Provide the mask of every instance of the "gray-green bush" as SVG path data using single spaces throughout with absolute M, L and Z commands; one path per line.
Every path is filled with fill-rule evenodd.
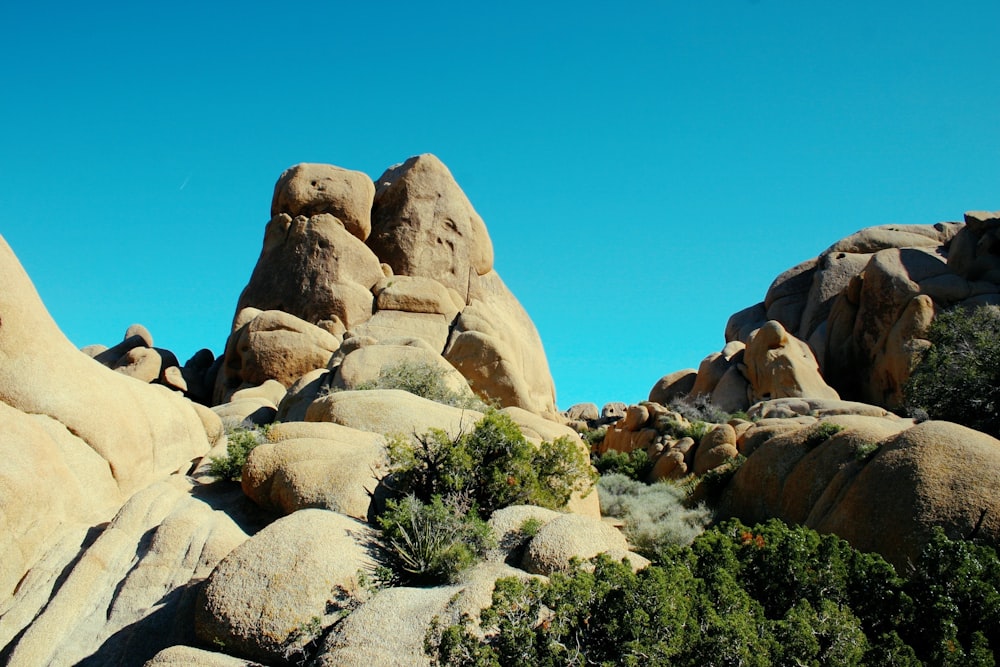
M 448 385 L 444 368 L 428 362 L 402 361 L 382 368 L 376 380 L 363 383 L 356 388 L 360 390 L 389 389 L 399 389 L 445 405 L 481 411 L 487 409 L 488 405 L 476 396 L 458 392 Z
M 669 548 L 689 544 L 704 530 L 711 520 L 711 512 L 703 504 L 690 508 L 684 506 L 685 491 L 677 485 L 665 481 L 652 484 L 646 484 L 620 474 L 608 474 L 602 476 L 597 484 L 602 513 L 624 520 L 623 530 L 636 551 L 653 559 Z

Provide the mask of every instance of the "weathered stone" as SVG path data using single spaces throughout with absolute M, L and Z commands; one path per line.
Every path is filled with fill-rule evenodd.
M 306 421 L 331 422 L 374 433 L 408 436 L 420 435 L 434 428 L 441 428 L 453 436 L 468 431 L 484 416 L 480 412 L 452 407 L 437 403 L 400 390 L 336 391 L 318 399 L 310 405 L 306 413 Z
M 461 302 L 457 305 L 447 287 L 432 278 L 412 276 L 397 276 L 393 275 L 379 280 L 372 289 L 376 299 L 376 305 L 379 310 L 393 310 L 417 313 L 439 314 L 445 316 L 446 321 L 450 323 L 465 304 Z
M 693 369 L 685 369 L 668 374 L 661 378 L 650 390 L 648 400 L 663 405 L 668 405 L 672 400 L 688 395 L 693 390 L 697 376 L 697 371 Z
M 701 475 L 719 466 L 738 455 L 736 445 L 737 439 L 735 431 L 729 424 L 722 424 L 716 426 L 702 438 L 695 451 L 694 470 L 695 475 Z
M 391 266 L 394 274 L 431 278 L 455 290 L 467 300 L 470 293 L 470 281 L 487 273 L 493 268 L 493 249 L 486 227 L 444 164 L 433 155 L 423 154 L 389 169 L 378 179 L 372 212 L 372 233 L 367 242 L 379 258 Z
M 572 406 L 562 414 L 568 419 L 582 421 L 597 421 L 600 417 L 600 413 L 598 407 L 593 403 L 580 403 Z
M 548 575 L 569 568 L 571 559 L 575 557 L 585 560 L 607 551 L 616 550 L 627 552 L 628 548 L 626 539 L 620 531 L 598 519 L 569 514 L 561 516 L 544 524 L 528 544 L 521 566 L 525 570 L 532 573 Z
M 745 357 L 747 379 L 750 385 L 752 401 L 791 397 L 805 397 L 839 399 L 837 392 L 827 385 L 819 373 L 816 359 L 807 345 L 788 333 L 778 321 L 770 321 L 752 335 L 747 345 Z
M 297 631 L 316 616 L 322 628 L 329 627 L 337 618 L 342 608 L 336 602 L 340 590 L 347 596 L 359 589 L 357 574 L 375 569 L 372 553 L 375 532 L 365 524 L 327 510 L 303 509 L 274 522 L 235 549 L 218 564 L 199 595 L 195 616 L 195 628 L 198 638 L 211 645 L 220 641 L 235 654 L 266 662 L 285 663 L 285 649 L 296 640 Z
M 276 182 L 271 208 L 271 217 L 286 213 L 289 217 L 329 214 L 339 220 L 347 231 L 363 242 L 367 239 L 371 230 L 371 210 L 375 192 L 374 182 L 365 174 L 357 171 L 351 171 L 330 165 L 302 163 L 285 170 Z

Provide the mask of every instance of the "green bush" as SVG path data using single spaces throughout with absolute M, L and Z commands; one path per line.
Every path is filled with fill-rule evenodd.
M 619 474 L 638 481 L 646 481 L 653 470 L 653 463 L 649 458 L 645 449 L 637 449 L 630 452 L 621 452 L 614 450 L 609 450 L 603 454 L 592 456 L 592 463 L 600 475 Z
M 588 459 L 573 440 L 562 438 L 536 446 L 529 442 L 509 416 L 491 409 L 470 431 L 453 438 L 442 430 L 434 429 L 412 440 L 400 437 L 390 441 L 389 450 L 392 489 L 403 494 L 412 494 L 425 503 L 435 496 L 465 495 L 485 517 L 497 509 L 516 504 L 530 504 L 553 508 L 563 507 L 574 492 L 587 490 L 592 485 L 592 475 Z
M 692 422 L 698 421 L 716 424 L 726 423 L 734 416 L 715 406 L 708 395 L 702 394 L 697 396 L 686 396 L 672 400 L 667 407 Z M 745 417 L 745 413 L 738 414 Z
M 838 538 L 774 521 L 750 528 L 733 520 L 703 533 L 690 546 L 663 550 L 654 565 L 637 572 L 604 556 L 595 560 L 592 572 L 582 567 L 567 574 L 554 574 L 548 581 L 504 579 L 497 582 L 492 605 L 481 613 L 481 633 L 468 621 L 445 627 L 433 626 L 427 637 L 426 648 L 441 665 L 761 665 L 993 665 L 1000 638 L 1000 563 L 994 550 L 967 542 L 950 541 L 940 531 L 924 550 L 909 578 L 901 578 L 880 556 L 858 552 Z
M 822 444 L 838 433 L 844 430 L 844 426 L 826 421 L 822 421 L 811 428 L 807 435 L 804 443 L 807 449 L 812 449 Z
M 392 389 L 400 389 L 435 402 L 457 407 L 481 411 L 487 409 L 488 405 L 473 395 L 461 393 L 453 389 L 447 384 L 445 369 L 440 366 L 427 362 L 402 361 L 395 364 L 387 365 L 381 369 L 377 380 L 366 382 L 357 386 L 357 390 Z
M 711 520 L 711 512 L 702 505 L 692 508 L 684 507 L 685 491 L 671 482 L 646 484 L 621 474 L 612 473 L 601 477 L 597 484 L 602 514 L 623 519 L 623 531 L 636 551 L 654 560 L 668 548 L 691 543 L 705 528 Z
M 1000 306 L 984 306 L 971 310 L 959 308 L 944 312 L 936 317 L 926 333 L 932 345 L 921 362 L 914 370 L 904 388 L 905 403 L 911 415 L 953 421 L 1000 437 Z
M 267 441 L 269 426 L 259 427 L 248 427 L 240 426 L 227 431 L 227 457 L 210 457 L 210 474 L 220 480 L 240 482 L 243 468 L 250 453 L 257 446 Z
M 411 495 L 398 501 L 388 500 L 386 510 L 378 519 L 391 561 L 395 568 L 407 581 L 416 584 L 434 584 L 454 581 L 461 572 L 476 563 L 488 548 L 492 547 L 492 534 L 489 527 L 467 502 L 462 502 L 456 495 L 445 499 L 436 494 L 427 504 Z

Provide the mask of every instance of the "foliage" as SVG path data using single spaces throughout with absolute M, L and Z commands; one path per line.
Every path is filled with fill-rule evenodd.
M 393 488 L 404 494 L 412 494 L 424 502 L 430 502 L 433 496 L 465 495 L 485 517 L 500 508 L 517 504 L 531 504 L 553 508 L 563 507 L 574 492 L 587 490 L 593 481 L 589 460 L 575 443 L 566 437 L 536 446 L 527 440 L 510 417 L 502 412 L 491 410 L 470 431 L 453 438 L 442 430 L 434 429 L 412 441 L 406 438 L 392 439 L 389 444 Z
M 461 503 L 455 495 L 445 499 L 436 494 L 427 504 L 411 495 L 398 501 L 388 500 L 386 511 L 378 518 L 391 560 L 398 572 L 411 582 L 417 584 L 451 582 L 464 570 L 473 565 L 492 544 L 492 534 L 489 527 L 467 503 Z
M 806 436 L 804 444 L 807 449 L 812 449 L 822 444 L 835 435 L 845 429 L 842 425 L 831 422 L 822 421 L 810 429 Z
M 734 416 L 714 405 L 708 395 L 702 394 L 695 396 L 686 396 L 672 400 L 667 407 L 692 422 L 698 421 L 716 424 L 725 423 L 731 420 Z M 744 418 L 746 413 L 740 413 Z
M 879 443 L 873 442 L 864 442 L 857 447 L 854 454 L 856 460 L 860 463 L 865 463 L 875 456 L 881 446 Z
M 601 426 L 601 427 L 585 430 L 579 434 L 584 441 L 592 450 L 598 446 L 605 438 L 607 431 L 607 426 Z
M 609 450 L 603 454 L 592 456 L 592 463 L 600 475 L 619 474 L 638 481 L 644 481 L 648 479 L 653 469 L 653 462 L 649 458 L 645 449 L 640 448 L 627 453 L 614 450 Z
M 697 477 L 691 478 L 688 488 L 691 497 L 711 505 L 717 504 L 723 491 L 743 464 L 747 459 L 745 455 L 739 453 L 737 456 Z
M 538 534 L 539 531 L 543 525 L 542 521 L 536 517 L 529 517 L 523 521 L 519 528 L 519 532 L 524 536 L 530 538 Z
M 685 492 L 677 485 L 664 481 L 649 485 L 620 474 L 609 474 L 601 477 L 597 484 L 603 515 L 622 518 L 624 532 L 632 545 L 639 553 L 654 559 L 670 547 L 690 544 L 705 528 L 711 520 L 711 512 L 703 506 L 688 508 L 684 506 Z
M 925 413 L 931 418 L 953 421 L 1000 437 L 1000 306 L 982 306 L 973 310 L 958 308 L 941 313 L 931 323 L 926 336 L 932 344 L 922 361 L 914 370 L 904 388 L 905 402 L 911 414 Z
M 356 388 L 360 390 L 389 389 L 399 389 L 442 404 L 468 409 L 481 410 L 487 409 L 487 404 L 473 395 L 459 392 L 448 385 L 445 368 L 425 361 L 418 362 L 404 361 L 384 366 L 380 371 L 378 379 L 360 384 Z
M 732 520 L 705 532 L 690 545 L 662 551 L 654 565 L 638 572 L 602 556 L 596 560 L 592 572 L 584 568 L 551 577 L 548 583 L 507 579 L 498 581 L 491 606 L 481 613 L 482 633 L 476 633 L 470 620 L 446 627 L 433 627 L 427 638 L 428 651 L 443 665 L 849 665 L 992 665 L 1000 644 L 1000 562 L 992 549 L 946 538 L 940 531 L 931 541 L 906 580 L 879 556 L 856 551 L 841 539 L 773 521 L 750 528 Z
M 210 474 L 220 480 L 240 482 L 243 468 L 251 451 L 260 444 L 267 441 L 269 429 L 269 425 L 261 427 L 253 427 L 239 426 L 227 431 L 227 457 L 210 457 Z

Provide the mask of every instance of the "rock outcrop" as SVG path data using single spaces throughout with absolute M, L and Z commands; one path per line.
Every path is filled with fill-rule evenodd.
M 446 167 L 430 154 L 415 157 L 387 170 L 375 184 L 361 174 L 326 165 L 300 164 L 284 172 L 276 185 L 260 258 L 238 302 L 233 327 L 215 384 L 214 402 L 226 402 L 234 390 L 275 378 L 288 388 L 311 370 L 331 363 L 331 370 L 346 353 L 336 355 L 341 344 L 353 346 L 352 339 L 392 345 L 403 339 L 418 339 L 457 370 L 479 396 L 506 406 L 515 406 L 556 419 L 555 392 L 541 340 L 529 316 L 493 269 L 493 248 L 486 227 Z M 324 341 L 318 333 L 306 331 L 312 325 L 330 335 Z

